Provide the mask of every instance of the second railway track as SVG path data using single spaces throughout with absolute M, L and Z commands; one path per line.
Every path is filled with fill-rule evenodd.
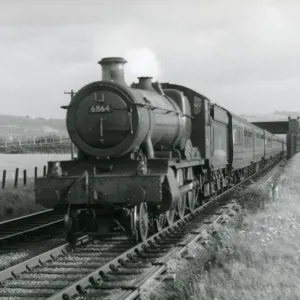
M 10 220 L 6 221 L 0 223 L 0 271 L 8 267 L 28 259 L 64 243 L 64 236 L 63 215 L 52 210 L 46 210 L 41 212 L 36 213 Z
M 51 209 L 28 215 L 10 220 L 6 221 L 0 223 L 0 243 L 6 241 L 15 239 L 20 238 L 25 235 L 28 235 L 34 232 L 37 232 L 42 230 L 46 230 L 52 226 L 59 225 L 63 224 L 63 215 Z
M 166 271 L 166 262 L 176 255 L 183 255 L 190 244 L 200 239 L 204 229 L 216 223 L 224 223 L 229 215 L 233 216 L 239 208 L 234 201 L 228 202 L 227 197 L 237 187 L 243 185 L 250 179 L 261 177 L 266 178 L 271 166 L 252 176 L 238 185 L 213 199 L 160 232 L 150 237 L 146 242 L 136 245 L 131 241 L 120 237 L 98 241 L 92 241 L 87 237 L 81 238 L 76 249 L 72 250 L 71 246 L 67 244 L 51 250 L 0 272 L 0 299 L 49 299 L 53 300 L 82 299 L 106 299 L 107 295 L 111 299 L 136 299 L 139 295 L 140 288 L 153 278 L 163 278 Z

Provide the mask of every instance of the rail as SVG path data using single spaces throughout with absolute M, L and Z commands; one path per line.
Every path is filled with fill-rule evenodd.
M 43 231 L 43 234 L 47 230 L 57 225 L 63 228 L 63 214 L 55 212 L 51 209 L 46 210 L 6 221 L 0 222 L 0 244 L 9 241 L 17 239 L 15 238 L 20 238 L 39 231 Z

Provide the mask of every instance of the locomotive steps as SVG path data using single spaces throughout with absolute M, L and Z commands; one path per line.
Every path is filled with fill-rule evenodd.
M 114 294 L 116 299 L 135 299 L 139 294 L 140 288 L 153 278 L 163 279 L 166 271 L 166 262 L 176 255 L 183 256 L 187 254 L 188 246 L 202 238 L 203 231 L 211 231 L 217 223 L 225 223 L 228 218 L 235 215 L 240 209 L 234 201 L 226 203 L 226 197 L 238 186 L 246 183 L 242 183 L 220 195 L 177 222 L 149 238 L 146 242 L 135 245 L 124 239 L 107 239 L 103 241 L 91 241 L 86 237 L 82 238 L 79 243 L 77 249 L 72 250 L 68 244 L 52 250 L 4 271 L 0 272 L 0 278 L 2 285 L 0 292 L 1 299 L 5 299 L 12 295 L 16 297 L 20 296 L 24 299 L 31 299 L 35 298 L 44 299 L 75 299 L 80 296 L 84 298 L 85 293 L 91 298 L 100 299 L 106 296 Z M 272 167 L 270 166 L 259 173 L 249 177 L 247 181 L 267 172 Z

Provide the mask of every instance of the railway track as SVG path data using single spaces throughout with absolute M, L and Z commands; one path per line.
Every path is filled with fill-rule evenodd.
M 265 179 L 272 173 L 273 164 L 220 195 L 214 198 L 180 220 L 151 237 L 145 242 L 137 245 L 124 237 L 107 238 L 101 241 L 91 240 L 86 236 L 79 239 L 76 249 L 72 249 L 69 244 L 65 244 L 17 265 L 0 272 L 0 299 L 46 299 L 53 300 L 64 299 L 107 299 L 137 299 L 141 288 L 147 284 L 151 279 L 163 280 L 167 273 L 166 263 L 175 256 L 185 256 L 188 252 L 189 245 L 202 239 L 203 231 L 213 229 L 215 224 L 227 222 L 228 218 L 234 216 L 240 208 L 234 201 L 228 201 L 228 197 L 237 187 L 245 185 L 250 179 L 255 180 L 259 177 Z
M 39 241 L 56 236 L 60 233 L 63 233 L 63 215 L 52 210 L 46 210 L 41 212 L 40 212 L 29 215 L 6 221 L 0 223 L 0 254 L 19 248 L 21 244 L 25 242 L 27 244 L 32 242 Z

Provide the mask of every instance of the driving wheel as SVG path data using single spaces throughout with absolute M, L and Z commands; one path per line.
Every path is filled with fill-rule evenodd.
M 137 242 L 143 242 L 147 239 L 148 235 L 149 227 L 149 218 L 148 213 L 147 204 L 148 203 L 144 202 L 140 204 L 136 206 L 135 205 L 133 217 L 134 218 L 135 236 Z
M 183 218 L 185 214 L 186 204 L 187 194 L 181 194 L 180 200 L 178 201 L 177 208 L 177 213 L 180 219 L 184 219 Z M 183 171 L 182 169 L 178 169 L 176 173 L 176 178 L 178 185 L 178 186 L 182 186 L 184 183 Z

